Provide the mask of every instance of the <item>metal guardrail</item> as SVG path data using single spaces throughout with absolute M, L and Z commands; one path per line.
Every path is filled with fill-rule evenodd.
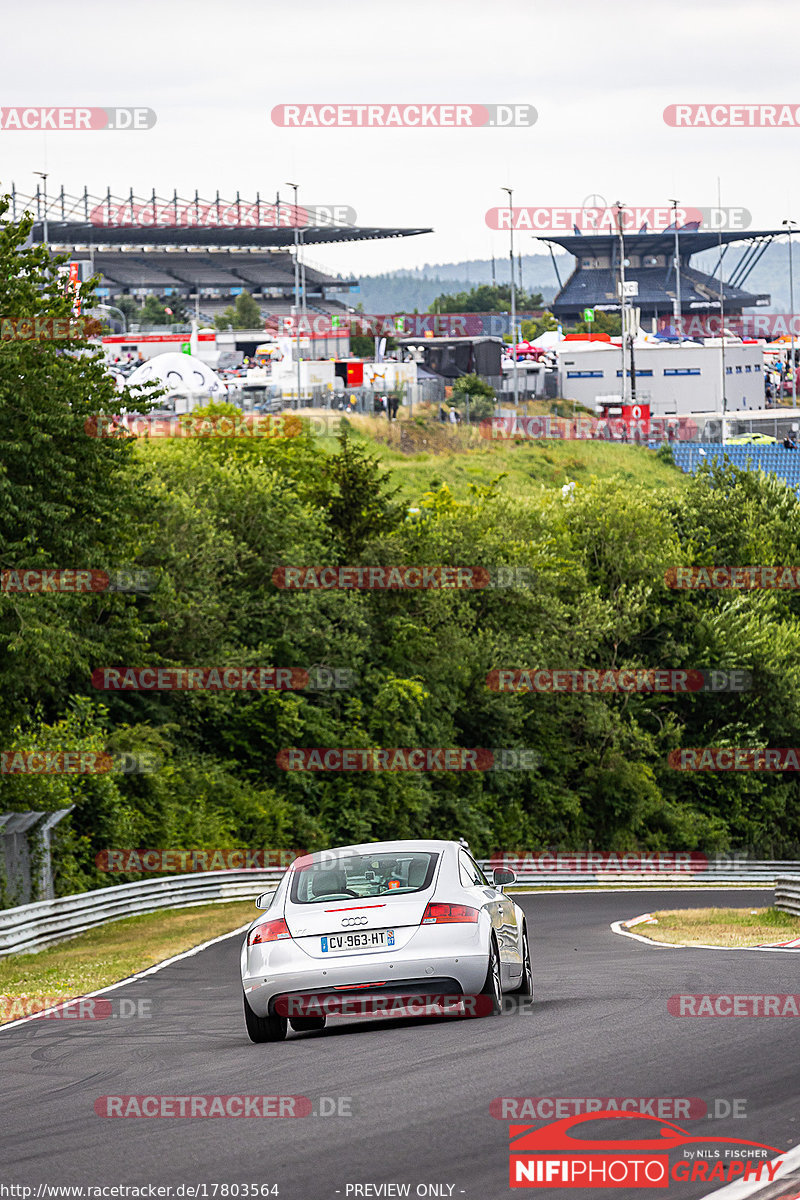
M 251 899 L 277 885 L 286 868 L 270 867 L 262 869 L 225 870 L 123 883 L 84 893 L 0 910 L 0 956 L 40 949 L 111 921 L 164 909 Z M 598 885 L 631 884 L 649 889 L 677 883 L 692 886 L 750 883 L 776 887 L 782 910 L 800 914 L 800 862 L 710 860 L 705 870 L 660 871 L 612 870 L 582 871 L 527 868 L 517 871 L 517 885 L 594 887 Z M 500 858 L 480 860 L 481 868 L 489 874 Z M 794 903 L 794 908 L 782 907 Z
M 775 909 L 796 916 L 800 916 L 800 874 L 792 876 L 780 876 L 775 879 Z
M 113 920 L 163 909 L 252 899 L 275 886 L 284 872 L 282 867 L 259 870 L 229 870 L 125 883 L 75 895 L 37 902 L 0 911 L 0 956 L 40 949 Z
M 725 884 L 759 884 L 771 887 L 777 876 L 800 872 L 800 862 L 790 861 L 748 860 L 734 856 L 733 861 L 723 855 L 718 859 L 709 858 L 707 866 L 699 871 L 696 866 L 670 870 L 623 869 L 617 870 L 605 867 L 595 871 L 562 869 L 554 869 L 543 864 L 526 868 L 517 866 L 512 855 L 508 855 L 506 864 L 517 872 L 516 885 L 544 885 L 595 886 L 605 884 L 629 883 L 652 888 L 679 883 L 689 886 L 705 886 Z M 489 875 L 493 866 L 504 865 L 499 856 L 488 860 L 480 860 L 480 866 Z M 534 863 L 539 855 L 518 855 L 520 860 L 528 858 Z M 576 855 L 565 852 L 561 857 L 565 860 Z M 588 855 L 584 852 L 579 855 L 585 859 Z

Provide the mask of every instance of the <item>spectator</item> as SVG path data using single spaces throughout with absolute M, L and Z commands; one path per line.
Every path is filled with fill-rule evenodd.
M 454 407 L 451 406 L 449 413 L 449 420 L 451 424 L 455 425 L 458 421 L 458 416 Z
M 400 403 L 400 396 L 395 395 L 390 398 L 389 405 L 389 411 L 390 419 L 397 419 L 397 416 Z

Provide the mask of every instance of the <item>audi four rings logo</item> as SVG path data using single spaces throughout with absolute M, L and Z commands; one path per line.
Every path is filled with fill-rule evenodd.
M 364 916 L 359 917 L 343 919 L 341 923 L 344 926 L 350 926 L 362 924 L 366 924 L 368 919 Z

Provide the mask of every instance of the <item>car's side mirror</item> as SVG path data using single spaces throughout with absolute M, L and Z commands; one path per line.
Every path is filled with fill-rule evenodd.
M 513 884 L 516 880 L 516 875 L 513 870 L 505 868 L 495 868 L 493 872 L 493 882 L 495 886 L 501 888 L 505 885 Z
M 275 894 L 275 888 L 274 890 L 262 892 L 255 901 L 255 906 L 260 909 L 267 909 L 271 906 L 272 900 Z

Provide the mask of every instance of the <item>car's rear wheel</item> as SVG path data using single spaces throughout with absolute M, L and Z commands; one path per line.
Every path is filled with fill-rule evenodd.
M 288 1030 L 288 1023 L 287 1018 L 277 1014 L 261 1017 L 254 1013 L 249 1004 L 246 995 L 243 995 L 244 1010 L 246 1029 L 250 1040 L 255 1043 L 274 1042 L 285 1040 Z
M 487 974 L 480 994 L 490 998 L 491 1006 L 488 1015 L 496 1015 L 501 1012 L 502 1004 L 502 992 L 500 972 L 500 962 L 494 937 L 490 941 L 490 947 Z
M 289 1023 L 294 1031 L 299 1032 L 303 1032 L 318 1031 L 324 1029 L 326 1025 L 326 1016 L 297 1017 L 289 1018 Z
M 522 979 L 519 986 L 513 990 L 513 993 L 523 998 L 532 998 L 534 989 L 532 971 L 530 949 L 528 940 L 527 929 L 523 927 L 523 948 L 522 952 L 523 956 L 523 970 Z

